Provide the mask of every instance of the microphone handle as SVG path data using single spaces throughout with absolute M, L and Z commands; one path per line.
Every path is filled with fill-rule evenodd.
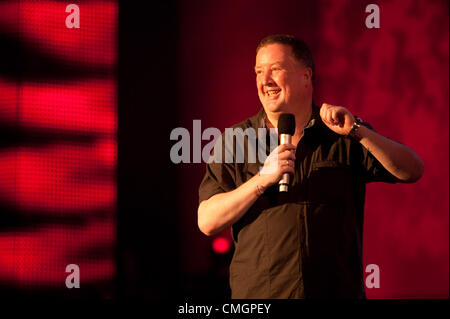
M 289 173 L 284 173 L 282 176 L 281 180 L 279 182 L 279 192 L 288 192 L 289 185 L 290 181 L 290 177 Z M 280 137 L 280 144 L 291 144 L 292 140 L 292 136 L 288 134 L 281 134 Z

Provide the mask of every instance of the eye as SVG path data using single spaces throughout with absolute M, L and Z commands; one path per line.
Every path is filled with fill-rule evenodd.
M 274 71 L 278 71 L 282 69 L 279 67 L 272 67 L 271 70 Z
M 261 70 L 257 70 L 254 72 L 258 75 L 259 75 L 263 72 Z

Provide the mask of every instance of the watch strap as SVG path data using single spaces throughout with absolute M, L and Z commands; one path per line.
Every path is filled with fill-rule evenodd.
M 358 141 L 360 141 L 362 137 L 361 137 L 359 133 L 359 129 L 363 124 L 363 120 L 360 118 L 355 116 L 355 120 L 353 124 L 352 128 L 348 134 L 348 135 Z

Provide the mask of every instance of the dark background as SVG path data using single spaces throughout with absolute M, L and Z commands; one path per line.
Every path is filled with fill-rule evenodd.
M 166 1 L 136 4 L 135 2 L 121 1 L 119 11 L 119 134 L 118 230 L 117 234 L 118 250 L 118 271 L 117 276 L 119 296 L 139 296 L 155 298 L 166 298 L 178 295 L 183 296 L 181 279 L 182 267 L 180 244 L 179 222 L 182 217 L 180 204 L 176 196 L 180 191 L 180 182 L 177 177 L 179 169 L 168 160 L 170 146 L 168 142 L 171 129 L 177 124 L 179 111 L 177 69 L 178 36 L 177 23 L 177 3 L 173 1 Z

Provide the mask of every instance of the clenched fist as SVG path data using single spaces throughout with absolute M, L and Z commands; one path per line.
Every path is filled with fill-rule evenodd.
M 323 103 L 320 111 L 320 115 L 323 122 L 333 131 L 338 134 L 342 135 L 346 135 L 350 132 L 355 121 L 354 116 L 350 112 L 350 111 L 345 108 L 341 106 L 336 106 L 324 103 Z

